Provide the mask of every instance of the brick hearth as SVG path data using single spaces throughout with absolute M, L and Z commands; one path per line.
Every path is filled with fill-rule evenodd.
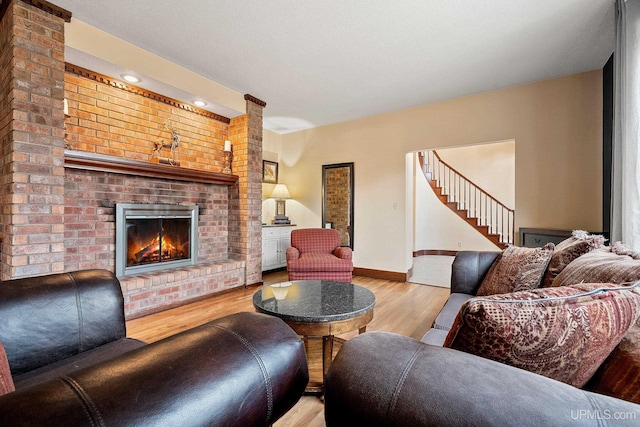
M 9 1 L 0 3 L 0 96 L 1 186 L 0 238 L 2 242 L 2 280 L 90 268 L 115 269 L 115 228 L 114 207 L 116 203 L 158 203 L 199 205 L 199 263 L 193 266 L 121 278 L 128 317 L 134 317 L 226 289 L 261 282 L 261 179 L 263 102 L 247 95 L 247 115 L 229 119 L 211 114 L 70 65 L 64 63 L 64 20 L 70 19 L 70 12 L 48 9 L 47 2 Z M 163 126 L 167 123 L 180 131 L 179 167 L 218 173 L 222 171 L 224 139 L 232 140 L 234 184 L 193 182 L 168 178 L 135 176 L 128 172 L 111 172 L 65 167 L 65 149 L 137 161 L 149 164 L 159 161 L 153 152 L 154 142 L 167 140 L 171 136 Z M 63 114 L 63 97 L 68 99 L 69 117 Z

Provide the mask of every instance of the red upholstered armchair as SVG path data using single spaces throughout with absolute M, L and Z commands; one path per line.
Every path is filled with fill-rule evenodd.
M 340 247 L 340 237 L 337 229 L 311 228 L 309 229 L 299 229 L 291 231 L 291 245 L 286 252 L 288 274 L 289 280 L 320 279 L 351 283 L 353 267 L 351 249 L 347 247 Z

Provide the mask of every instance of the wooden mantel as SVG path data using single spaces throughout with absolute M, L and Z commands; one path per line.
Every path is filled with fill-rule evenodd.
M 233 185 L 238 179 L 237 175 L 228 174 L 217 172 L 184 168 L 168 165 L 144 162 L 133 160 L 85 152 L 70 150 L 65 150 L 65 168 L 107 172 L 166 179 L 224 185 Z

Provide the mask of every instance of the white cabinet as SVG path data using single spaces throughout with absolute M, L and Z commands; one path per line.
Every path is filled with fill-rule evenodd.
M 265 271 L 279 268 L 286 267 L 286 250 L 290 245 L 290 235 L 294 225 L 287 225 L 285 226 L 263 226 L 262 233 L 262 271 Z

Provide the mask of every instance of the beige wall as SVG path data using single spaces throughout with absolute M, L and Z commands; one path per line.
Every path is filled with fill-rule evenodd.
M 266 160 L 274 162 L 280 162 L 280 156 L 282 139 L 282 135 L 265 129 L 263 132 L 263 160 Z M 264 183 L 262 185 L 262 222 L 265 224 L 270 224 L 275 214 L 275 200 L 269 198 L 276 184 Z M 279 180 L 284 183 L 287 184 L 285 181 Z M 291 204 L 291 201 L 286 202 Z M 287 207 L 287 214 L 288 212 L 288 204 Z
M 327 163 L 355 162 L 355 238 L 354 264 L 358 267 L 405 273 L 411 265 L 412 228 L 408 225 L 412 203 L 407 191 L 406 153 L 426 148 L 441 148 L 512 139 L 516 141 L 515 179 L 516 227 L 576 228 L 601 229 L 601 118 L 602 110 L 601 87 L 601 70 L 489 92 L 281 136 L 280 179 L 288 185 L 293 198 L 287 205 L 288 214 L 300 227 L 318 227 L 321 223 L 321 166 Z
M 515 208 L 515 140 L 485 143 L 453 148 L 436 149 L 440 158 L 481 188 L 510 208 Z

